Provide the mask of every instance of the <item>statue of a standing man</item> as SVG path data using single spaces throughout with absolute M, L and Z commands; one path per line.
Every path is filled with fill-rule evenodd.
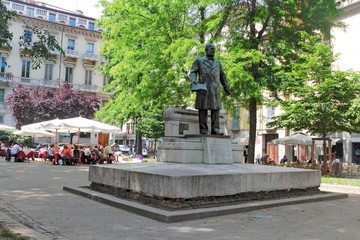
M 215 48 L 214 44 L 210 43 L 205 46 L 206 56 L 196 59 L 190 72 L 190 78 L 194 91 L 196 91 L 196 100 L 195 107 L 198 111 L 200 134 L 208 134 L 207 118 L 208 114 L 208 110 L 211 110 L 211 134 L 220 135 L 224 134 L 220 131 L 219 114 L 221 108 L 220 91 L 220 82 L 222 85 L 227 96 L 230 95 L 230 89 L 221 65 L 219 61 L 214 59 L 215 52 Z

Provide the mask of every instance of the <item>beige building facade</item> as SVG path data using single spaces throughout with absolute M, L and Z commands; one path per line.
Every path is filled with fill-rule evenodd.
M 95 19 L 84 15 L 81 11 L 73 12 L 62 9 L 37 1 L 4 0 L 2 2 L 8 9 L 16 12 L 19 15 L 9 21 L 9 30 L 14 35 L 9 47 L 5 46 L 0 47 L 1 60 L 0 65 L 0 123 L 6 125 L 15 126 L 15 120 L 12 116 L 6 98 L 16 84 L 22 84 L 29 87 L 39 86 L 49 88 L 58 88 L 61 82 L 67 82 L 72 85 L 74 90 L 80 91 L 85 95 L 97 95 L 104 102 L 108 100 L 110 95 L 101 91 L 101 87 L 105 84 L 105 78 L 96 67 L 102 64 L 103 60 L 100 56 L 100 52 L 99 48 L 102 44 L 101 35 L 101 29 L 96 26 Z M 52 52 L 56 62 L 46 61 L 37 69 L 32 69 L 32 59 L 24 56 L 24 48 L 19 46 L 19 41 L 22 36 L 30 37 L 32 41 L 36 41 L 36 36 L 28 26 L 32 27 L 36 26 L 46 29 L 60 44 L 65 53 L 65 57 L 57 51 Z

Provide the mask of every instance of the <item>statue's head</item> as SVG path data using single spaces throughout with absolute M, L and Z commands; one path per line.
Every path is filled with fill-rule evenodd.
M 209 43 L 205 46 L 206 56 L 210 57 L 214 57 L 215 53 L 215 45 L 213 43 Z

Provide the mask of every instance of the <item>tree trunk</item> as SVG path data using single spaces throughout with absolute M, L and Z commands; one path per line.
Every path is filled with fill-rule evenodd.
M 326 134 L 324 134 L 322 135 L 323 145 L 323 154 L 322 169 L 322 175 L 326 175 L 327 171 L 327 149 L 326 138 Z
M 155 159 L 156 157 L 156 153 L 157 141 L 155 137 L 154 144 L 154 149 L 153 154 L 154 154 L 153 158 Z
M 255 98 L 251 98 L 250 100 L 249 107 L 250 128 L 249 134 L 248 153 L 247 163 L 249 163 L 254 164 L 255 154 L 255 149 L 256 133 L 256 129 L 257 117 L 256 113 L 257 107 L 257 103 Z
M 136 126 L 136 141 L 135 139 L 136 145 L 135 154 L 138 155 L 142 155 L 142 134 L 138 126 Z

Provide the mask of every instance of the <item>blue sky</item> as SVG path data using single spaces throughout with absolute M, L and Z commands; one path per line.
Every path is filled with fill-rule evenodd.
M 98 0 L 47 0 L 39 0 L 42 2 L 73 11 L 80 10 L 82 10 L 85 16 L 93 17 L 95 18 L 99 18 L 101 14 L 101 9 L 94 6 L 98 3 Z

